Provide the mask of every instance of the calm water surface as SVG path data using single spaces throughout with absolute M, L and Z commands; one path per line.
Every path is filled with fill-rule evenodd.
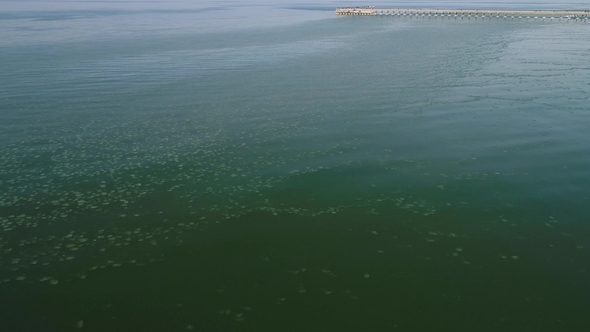
M 0 18 L 0 322 L 3 331 L 391 331 L 586 331 L 590 322 L 590 134 L 590 23 L 567 21 L 365 17 L 334 17 L 333 9 L 350 3 L 199 2 L 135 2 L 4 2 Z M 414 7 L 554 9 L 552 4 L 418 3 Z M 571 2 L 560 7 L 578 9 L 584 5 Z

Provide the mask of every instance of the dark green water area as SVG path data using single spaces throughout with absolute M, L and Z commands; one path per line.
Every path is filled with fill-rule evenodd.
M 0 43 L 0 98 L 0 331 L 587 331 L 590 324 L 590 48 L 590 24 L 581 22 L 371 17 L 334 17 L 330 2 L 320 7 L 197 7 L 187 10 L 72 10 L 2 14 L 7 36 Z M 255 18 L 243 21 L 244 10 Z

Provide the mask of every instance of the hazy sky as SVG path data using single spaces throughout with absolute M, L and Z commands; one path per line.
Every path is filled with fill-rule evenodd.
M 329 7 L 362 6 L 373 6 L 385 8 L 440 8 L 509 9 L 590 9 L 590 0 L 462 0 L 421 0 L 415 1 L 409 0 L 395 1 L 373 0 L 0 0 L 0 11 L 27 10 L 35 11 L 52 10 L 122 8 L 129 10 L 138 9 L 171 9 L 236 6 L 240 7 L 255 6 L 284 6 Z

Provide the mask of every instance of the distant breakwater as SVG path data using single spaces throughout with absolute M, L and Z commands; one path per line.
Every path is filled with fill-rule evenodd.
M 369 16 L 390 16 L 423 17 L 472 18 L 521 19 L 549 19 L 566 20 L 587 21 L 590 17 L 590 10 L 484 10 L 462 9 L 410 9 L 398 8 L 392 9 L 369 7 L 349 7 L 336 9 L 336 15 L 348 16 L 352 15 Z

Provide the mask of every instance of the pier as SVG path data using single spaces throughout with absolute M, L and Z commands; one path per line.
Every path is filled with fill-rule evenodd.
M 341 15 L 346 16 L 350 15 L 373 16 L 392 16 L 415 17 L 431 17 L 464 18 L 472 18 L 523 19 L 548 19 L 585 21 L 590 18 L 590 10 L 476 10 L 454 9 L 405 9 L 399 8 L 395 9 L 391 9 L 368 7 L 349 7 L 345 8 L 336 8 L 336 15 Z

